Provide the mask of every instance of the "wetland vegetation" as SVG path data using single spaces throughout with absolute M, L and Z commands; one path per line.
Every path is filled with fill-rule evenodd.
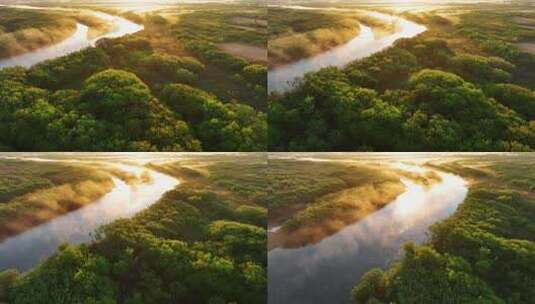
M 76 28 L 76 22 L 87 24 L 90 28 L 89 36 L 95 36 L 109 30 L 108 23 L 86 12 L 79 12 L 73 11 L 67 12 L 63 12 L 44 10 L 31 10 L 20 8 L 0 7 L 0 59 L 22 54 L 30 51 L 62 41 L 74 33 Z
M 269 54 L 269 62 L 270 66 L 275 66 L 294 61 L 305 57 L 309 57 L 322 52 L 347 41 L 357 35 L 359 31 L 358 23 L 354 15 L 341 13 L 298 10 L 274 7 L 276 8 L 269 8 L 269 38 L 268 42 Z
M 90 203 L 108 192 L 114 187 L 109 174 L 103 168 L 75 165 L 51 163 L 39 163 L 21 160 L 5 160 L 1 159 L 0 167 L 0 242 L 6 238 L 16 234 L 61 215 Z
M 389 22 L 370 16 L 366 10 L 356 10 L 325 7 L 317 7 L 312 9 L 308 7 L 283 6 L 277 7 L 269 7 L 268 13 L 269 19 L 269 36 L 268 40 L 269 60 L 270 67 L 275 68 L 305 58 L 314 56 L 343 44 L 356 37 L 360 34 L 360 25 L 370 26 L 378 38 L 395 32 L 394 25 Z

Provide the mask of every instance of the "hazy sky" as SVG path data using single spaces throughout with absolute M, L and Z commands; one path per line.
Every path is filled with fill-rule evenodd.
M 418 4 L 431 3 L 435 4 L 458 3 L 496 2 L 501 3 L 506 2 L 527 3 L 531 3 L 535 4 L 535 0 L 0 0 L 0 4 L 23 4 L 43 2 L 64 3 L 74 2 L 75 3 L 81 3 L 85 2 L 90 3 L 116 3 L 141 4 L 166 4 L 190 2 L 205 2 L 209 1 L 218 2 L 238 2 L 243 1 L 273 3 L 293 3 L 333 2 L 358 3 L 374 4 L 372 3 L 381 4 L 389 3 L 410 4 Z
M 384 3 L 391 3 L 414 4 L 431 3 L 435 4 L 456 3 L 467 3 L 490 2 L 496 2 L 501 3 L 505 2 L 530 3 L 535 3 L 535 0 L 265 0 L 268 2 L 298 2 L 302 3 L 311 2 L 329 2 L 362 3 L 366 3 L 368 4 L 375 3 L 379 4 Z

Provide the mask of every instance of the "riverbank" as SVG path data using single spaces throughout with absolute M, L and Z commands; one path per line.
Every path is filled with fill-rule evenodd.
M 93 158 L 82 155 L 75 155 L 71 154 L 69 160 L 60 154 L 39 154 L 38 156 L 22 155 L 18 161 L 10 166 L 16 170 L 23 171 L 27 168 L 22 163 L 32 167 L 34 172 L 43 172 L 48 177 L 53 173 L 48 174 L 50 170 L 61 172 L 63 178 L 69 180 L 69 185 L 81 175 L 96 171 L 104 176 L 107 181 L 111 179 L 112 189 L 99 197 L 86 199 L 88 195 L 82 196 L 85 192 L 76 194 L 76 201 L 85 203 L 75 205 L 70 201 L 65 201 L 72 196 L 71 192 L 65 193 L 65 186 L 58 182 L 58 186 L 44 187 L 45 195 L 38 191 L 29 191 L 29 195 L 42 204 L 49 202 L 45 211 L 54 216 L 0 242 L 0 270 L 13 268 L 22 271 L 26 271 L 34 267 L 47 258 L 57 253 L 58 247 L 66 242 L 70 244 L 80 244 L 94 241 L 96 230 L 101 226 L 118 219 L 131 217 L 153 204 L 167 192 L 175 187 L 180 182 L 174 178 L 149 169 L 135 158 L 113 162 L 111 157 L 107 160 L 101 156 Z M 25 208 L 26 214 L 21 220 L 29 220 L 42 213 L 37 208 Z M 88 189 L 86 184 L 80 183 L 85 187 L 80 189 L 85 190 L 106 191 L 102 184 Z M 62 208 L 60 212 L 51 212 L 68 203 L 72 204 L 67 208 Z M 58 196 L 57 204 L 50 206 Z M 73 168 L 68 171 L 64 168 Z
M 76 29 L 76 21 L 61 14 L 45 11 L 27 10 L 0 6 L 0 59 L 6 58 L 18 55 L 49 45 L 60 42 L 73 34 Z
M 358 9 L 346 9 L 292 6 L 283 6 L 281 7 L 270 7 L 268 13 L 270 17 L 268 50 L 269 54 L 269 68 L 273 69 L 302 59 L 312 57 L 346 43 L 358 36 L 361 32 L 363 26 L 371 27 L 374 35 L 377 39 L 393 34 L 396 30 L 395 24 L 383 20 L 366 11 Z
M 502 155 L 480 155 L 476 157 L 463 157 L 454 163 L 434 165 L 473 180 L 469 193 L 464 201 L 452 216 L 433 225 L 430 230 L 430 239 L 422 245 L 406 244 L 401 259 L 390 264 L 385 270 L 373 269 L 363 276 L 353 290 L 352 294 L 353 304 L 367 303 L 372 299 L 381 303 L 412 301 L 423 302 L 430 300 L 437 303 L 465 302 L 512 303 L 528 303 L 533 296 L 535 269 L 532 262 L 535 258 L 535 227 L 530 224 L 535 214 L 535 198 L 533 194 L 535 178 L 535 171 L 532 166 L 534 155 L 530 153 Z
M 334 161 L 323 161 L 318 163 L 303 161 L 276 161 L 270 161 L 270 168 L 280 165 L 282 169 L 275 169 L 272 173 L 271 180 L 276 180 L 272 186 L 274 193 L 289 193 L 287 201 L 272 198 L 279 205 L 272 205 L 270 209 L 270 232 L 268 244 L 268 249 L 281 248 L 297 248 L 315 244 L 386 206 L 406 191 L 406 180 L 425 189 L 431 189 L 434 185 L 442 182 L 442 177 L 431 170 L 425 169 L 414 171 L 410 165 L 367 165 L 352 163 L 341 163 Z M 307 191 L 299 193 L 300 183 L 294 181 L 304 177 L 310 172 L 322 172 L 317 174 L 316 181 L 302 181 L 308 185 L 316 184 L 317 188 L 311 187 Z M 340 180 L 332 179 L 333 176 L 338 176 Z M 279 176 L 277 172 L 285 174 Z
M 311 57 L 306 57 L 296 61 L 271 69 L 268 74 L 268 93 L 279 93 L 274 96 L 290 92 L 295 89 L 304 81 L 303 77 L 308 73 L 316 72 L 324 68 L 330 67 L 343 68 L 351 63 L 369 56 L 377 54 L 390 47 L 398 40 L 405 38 L 412 38 L 426 31 L 426 27 L 411 21 L 406 20 L 401 17 L 374 11 L 362 11 L 359 34 L 343 44 L 338 45 L 323 52 L 317 54 Z M 316 8 L 297 7 L 294 9 L 302 11 L 316 10 Z M 328 10 L 330 11 L 347 13 L 348 10 L 332 8 Z
M 49 43 L 23 53 L 5 58 L 0 60 L 0 70 L 5 68 L 14 67 L 31 67 L 43 62 L 65 56 L 90 47 L 94 46 L 99 39 L 108 38 L 115 38 L 134 33 L 142 30 L 143 26 L 132 22 L 120 17 L 110 15 L 102 12 L 92 11 L 88 11 L 84 9 L 75 9 L 56 7 L 52 8 L 42 7 L 21 6 L 14 9 L 22 9 L 23 14 L 31 13 L 32 14 L 60 14 L 64 20 L 68 20 L 74 23 L 74 32 L 57 43 Z M 24 20 L 25 23 L 32 24 L 33 20 Z
M 383 183 L 375 183 L 346 190 L 321 198 L 315 203 L 294 215 L 289 220 L 284 223 L 280 229 L 270 235 L 268 249 L 280 248 L 297 248 L 308 245 L 318 243 L 326 237 L 339 231 L 352 223 L 356 222 L 386 205 L 403 192 L 404 188 L 402 183 L 398 182 L 387 182 Z
M 34 227 L 89 204 L 111 191 L 115 186 L 109 174 L 104 170 L 88 166 L 63 164 L 59 163 L 51 164 L 36 163 L 31 161 L 2 160 L 0 162 L 0 196 L 2 201 L 0 205 L 0 242 Z
M 319 162 L 328 168 L 330 162 L 355 163 L 374 167 L 381 172 L 393 172 L 402 185 L 402 192 L 384 205 L 376 207 L 363 217 L 352 223 L 344 225 L 335 232 L 316 242 L 289 248 L 282 247 L 272 248 L 268 251 L 269 269 L 269 283 L 268 296 L 270 304 L 294 303 L 298 304 L 313 303 L 349 303 L 351 290 L 358 279 L 365 273 L 371 269 L 382 266 L 399 257 L 399 247 L 408 240 L 418 243 L 424 242 L 427 238 L 427 230 L 434 223 L 450 216 L 463 201 L 468 193 L 467 182 L 459 176 L 426 166 L 426 158 L 417 155 L 355 154 L 348 153 L 345 158 L 343 153 L 333 156 L 321 155 Z M 360 194 L 347 200 L 350 202 L 358 202 L 367 198 L 367 194 Z M 368 184 L 376 185 L 377 181 L 365 174 Z M 269 234 L 269 239 L 283 229 L 282 228 Z M 451 161 L 450 156 L 444 156 L 444 160 Z M 344 213 L 350 213 L 353 209 L 346 209 Z M 428 156 L 433 159 L 440 156 Z M 321 218 L 316 219 L 321 225 Z
M 359 19 L 352 14 L 337 13 L 322 11 L 301 10 L 289 8 L 269 7 L 268 11 L 268 15 L 270 19 L 269 28 L 268 53 L 269 53 L 269 68 L 277 67 L 300 59 L 318 54 L 338 45 L 344 43 L 358 35 L 359 31 Z
M 0 60 L 20 55 L 62 42 L 72 36 L 76 33 L 78 23 L 83 24 L 89 28 L 87 35 L 89 39 L 95 38 L 113 30 L 113 26 L 104 20 L 99 18 L 88 11 L 82 10 L 81 11 L 73 10 L 60 11 L 52 9 L 44 8 L 20 7 L 0 6 Z
M 133 213 L 115 218 L 113 222 L 106 222 L 99 226 L 88 244 L 77 246 L 69 239 L 70 244 L 61 246 L 55 254 L 46 259 L 41 259 L 41 264 L 25 273 L 13 271 L 0 272 L 0 302 L 17 303 L 24 301 L 30 294 L 32 300 L 37 298 L 46 303 L 56 303 L 59 296 L 71 302 L 128 302 L 139 301 L 148 302 L 213 303 L 217 302 L 266 303 L 267 275 L 266 238 L 265 223 L 267 219 L 267 211 L 260 213 L 254 211 L 262 208 L 252 201 L 230 200 L 231 196 L 221 197 L 222 192 L 215 193 L 208 189 L 189 189 L 193 182 L 186 182 L 188 187 L 177 187 L 157 178 L 153 186 L 171 187 L 170 191 L 153 196 L 145 204 L 140 201 L 147 197 L 147 193 L 123 192 L 113 198 L 107 211 L 112 212 L 133 209 Z M 232 155 L 186 155 L 165 153 L 158 157 L 125 155 L 122 159 L 158 167 L 161 171 L 200 178 L 203 183 L 245 199 L 244 193 L 256 192 L 255 168 L 265 165 L 264 158 Z M 45 233 L 52 231 L 52 227 L 46 231 L 25 240 L 24 244 L 12 244 L 12 252 L 34 252 L 42 250 L 50 240 Z M 224 186 L 226 179 L 221 179 L 220 165 L 227 172 L 229 166 L 235 168 L 233 172 L 233 187 Z M 0 245 L 0 262 L 11 259 L 26 260 L 26 254 L 13 254 L 2 256 L 3 250 Z M 88 218 L 93 219 L 109 213 L 100 213 L 79 215 L 73 222 Z M 192 165 L 209 174 L 209 178 L 198 176 Z M 72 286 L 84 286 L 85 293 L 78 294 Z M 113 159 L 120 160 L 119 156 L 113 155 Z M 58 227 L 66 229 L 63 222 Z M 140 205 L 144 208 L 132 208 Z

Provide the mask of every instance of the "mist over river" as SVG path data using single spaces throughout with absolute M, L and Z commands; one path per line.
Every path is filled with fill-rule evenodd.
M 429 226 L 451 215 L 464 200 L 468 192 L 467 183 L 460 177 L 452 174 L 435 171 L 443 179 L 428 188 L 403 177 L 402 182 L 406 188 L 405 192 L 383 208 L 315 244 L 295 249 L 275 248 L 268 253 L 268 303 L 273 304 L 293 303 L 298 304 L 350 303 L 351 290 L 363 274 L 375 267 L 384 268 L 395 259 L 400 257 L 400 249 L 403 243 L 410 241 L 420 243 L 426 240 Z M 431 169 L 403 164 L 396 164 L 396 168 L 413 172 L 421 172 Z
M 89 38 L 88 34 L 89 28 L 85 25 L 81 23 L 77 23 L 75 32 L 71 36 L 59 43 L 44 47 L 22 54 L 4 59 L 0 59 L 0 69 L 10 67 L 20 66 L 25 67 L 30 67 L 41 62 L 67 55 L 74 52 L 79 51 L 85 48 L 94 46 L 99 39 L 106 38 L 115 38 L 135 33 L 144 29 L 143 25 L 137 24 L 119 16 L 115 16 L 101 12 L 93 11 L 87 11 L 88 14 L 91 14 L 110 23 L 113 26 L 111 31 L 100 35 L 94 38 Z M 71 9 L 22 6 L 11 6 L 16 8 L 25 9 L 69 10 Z
M 384 22 L 395 24 L 396 32 L 381 38 L 376 37 L 371 28 L 362 24 L 360 26 L 360 31 L 358 35 L 346 43 L 314 56 L 302 59 L 270 70 L 268 74 L 268 92 L 285 92 L 290 90 L 295 86 L 295 81 L 309 72 L 313 72 L 329 66 L 343 67 L 351 62 L 371 55 L 387 48 L 394 44 L 394 42 L 402 38 L 411 38 L 425 31 L 426 27 L 399 17 L 377 12 L 367 11 L 367 15 Z M 298 6 L 281 6 L 285 8 L 298 9 L 317 9 Z M 332 8 L 329 10 L 336 10 L 338 9 Z
M 155 203 L 168 191 L 176 187 L 180 182 L 172 177 L 147 168 L 141 165 L 123 163 L 111 160 L 105 161 L 91 161 L 111 166 L 124 172 L 130 173 L 138 177 L 148 173 L 151 181 L 130 185 L 116 177 L 112 177 L 115 186 L 108 194 L 81 208 L 55 218 L 47 222 L 0 242 L 0 271 L 11 268 L 23 271 L 30 269 L 55 253 L 60 245 L 64 243 L 77 244 L 90 242 L 93 238 L 92 233 L 99 227 L 118 219 L 131 217 Z M 62 162 L 62 160 L 46 159 L 26 157 L 21 159 L 33 161 L 53 161 Z M 66 161 L 71 162 L 84 162 L 82 161 Z

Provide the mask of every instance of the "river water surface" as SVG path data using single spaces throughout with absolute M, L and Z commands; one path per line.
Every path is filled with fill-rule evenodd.
M 302 59 L 270 70 L 268 74 L 268 92 L 285 92 L 290 90 L 295 86 L 295 81 L 307 73 L 317 71 L 323 68 L 331 66 L 342 67 L 355 60 L 369 56 L 391 46 L 396 41 L 402 38 L 411 38 L 427 30 L 426 27 L 399 17 L 376 12 L 366 12 L 369 16 L 395 25 L 396 29 L 395 33 L 381 38 L 377 38 L 370 27 L 361 24 L 359 34 L 351 40 L 344 44 L 340 45 L 325 52 L 312 57 Z M 298 9 L 316 9 L 298 6 L 283 6 L 287 8 Z M 337 10 L 334 7 L 327 10 Z
M 400 257 L 400 247 L 407 241 L 420 243 L 426 240 L 428 229 L 430 225 L 451 215 L 465 198 L 468 190 L 466 182 L 458 176 L 437 171 L 443 180 L 427 189 L 407 179 L 401 179 L 407 190 L 385 207 L 316 244 L 294 249 L 273 249 L 268 254 L 268 303 L 273 304 L 281 304 L 285 303 L 302 304 L 350 303 L 350 291 L 363 274 L 375 267 L 384 268 L 395 259 Z M 426 171 L 420 167 L 396 164 L 396 168 L 416 172 Z
M 88 33 L 89 28 L 85 25 L 80 23 L 76 23 L 76 29 L 73 35 L 59 43 L 41 48 L 19 55 L 0 60 L 0 69 L 2 68 L 18 66 L 29 67 L 46 60 L 52 59 L 70 54 L 88 47 L 94 46 L 99 39 L 106 38 L 115 38 L 134 33 L 143 30 L 144 26 L 132 22 L 124 18 L 94 11 L 86 11 L 91 14 L 110 23 L 113 29 L 109 32 L 94 38 L 89 38 Z M 52 8 L 21 6 L 14 6 L 25 9 L 39 9 L 62 10 L 68 10 L 60 8 Z
M 117 178 L 112 178 L 115 185 L 114 189 L 91 204 L 51 220 L 5 240 L 0 243 L 0 271 L 10 268 L 14 268 L 20 271 L 25 271 L 38 264 L 55 253 L 60 245 L 66 242 L 73 244 L 87 243 L 93 239 L 92 234 L 98 227 L 118 219 L 131 217 L 156 202 L 168 191 L 176 187 L 179 182 L 174 178 L 139 165 L 125 164 L 110 161 L 103 164 L 114 166 L 123 171 L 131 173 L 139 177 L 144 172 L 148 172 L 151 178 L 150 182 L 141 184 L 129 185 Z M 27 160 L 40 161 L 56 161 L 48 159 L 35 159 L 27 158 Z

